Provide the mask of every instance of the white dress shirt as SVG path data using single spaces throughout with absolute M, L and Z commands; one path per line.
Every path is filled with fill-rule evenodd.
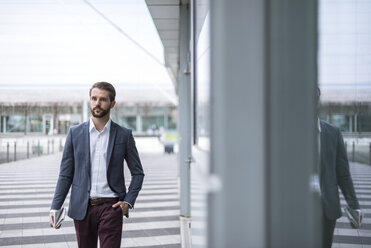
M 317 193 L 321 196 L 320 178 L 319 179 L 321 156 L 321 129 L 320 120 L 321 119 L 317 118 L 317 150 L 317 165 L 315 169 L 315 172 L 311 175 L 310 180 L 310 187 L 312 191 Z
M 107 150 L 108 146 L 110 129 L 111 125 L 111 119 L 107 122 L 103 130 L 100 132 L 97 130 L 91 118 L 90 120 L 89 128 L 90 142 L 90 147 L 91 169 L 91 186 L 90 197 L 119 197 L 110 188 L 107 181 Z

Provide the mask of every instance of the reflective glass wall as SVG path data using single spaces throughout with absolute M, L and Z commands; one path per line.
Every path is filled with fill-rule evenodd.
M 210 48 L 210 31 L 209 0 L 195 0 L 192 6 L 192 20 L 193 48 L 192 46 L 193 60 L 193 86 L 193 144 L 192 153 L 196 163 L 191 163 L 191 204 L 192 230 L 192 247 L 207 247 L 207 195 L 209 188 L 210 171 L 209 166 L 210 140 Z
M 358 244 L 369 245 L 368 236 L 370 232 L 368 213 L 370 209 L 367 203 L 371 200 L 367 186 L 371 181 L 367 174 L 370 172 L 371 158 L 371 24 L 371 0 L 319 0 L 319 66 L 319 86 L 321 90 L 321 101 L 319 111 L 320 118 L 340 128 L 344 139 L 355 189 L 361 208 L 366 213 L 363 226 L 358 230 L 352 229 L 345 215 L 337 220 L 334 239 L 334 247 L 346 247 Z M 345 198 L 341 195 L 342 208 L 346 206 Z
M 371 1 L 367 0 L 342 0 L 338 1 L 330 0 L 319 0 L 319 84 L 321 92 L 320 118 L 340 128 L 343 133 L 347 147 L 349 159 L 353 161 L 371 164 L 371 48 Z

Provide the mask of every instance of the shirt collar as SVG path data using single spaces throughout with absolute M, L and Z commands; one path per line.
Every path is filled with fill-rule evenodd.
M 92 130 L 98 131 L 97 130 L 95 126 L 93 120 L 92 122 L 92 118 L 90 118 L 89 127 L 89 131 L 91 134 Z M 110 131 L 111 123 L 111 119 L 109 119 L 104 128 L 103 131 L 106 130 L 109 132 Z
M 317 123 L 318 128 L 318 132 L 321 133 L 321 129 L 320 120 L 319 117 Z

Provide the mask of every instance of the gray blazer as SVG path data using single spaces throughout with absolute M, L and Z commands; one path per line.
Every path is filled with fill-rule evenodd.
M 343 139 L 339 128 L 338 128 L 321 120 L 320 124 L 321 128 L 321 140 L 320 144 L 321 148 L 320 169 L 320 180 L 323 210 L 326 217 L 331 220 L 335 220 L 342 216 L 338 186 L 340 188 L 349 206 L 353 209 L 360 209 L 359 204 L 355 192 L 351 176 L 349 169 L 349 165 Z
M 51 209 L 60 209 L 71 186 L 71 193 L 68 214 L 72 219 L 79 220 L 84 219 L 87 211 L 91 185 L 90 171 L 91 167 L 90 158 L 89 121 L 76 126 L 71 127 L 68 133 L 66 140 L 62 159 L 60 167 L 60 171 L 54 197 L 52 202 Z M 107 178 L 110 189 L 119 195 L 119 200 L 128 202 L 133 206 L 143 183 L 144 175 L 143 170 L 131 130 L 121 127 L 112 121 L 110 131 L 109 142 L 107 150 Z M 123 165 L 125 159 L 131 174 L 131 182 L 127 192 L 126 190 Z

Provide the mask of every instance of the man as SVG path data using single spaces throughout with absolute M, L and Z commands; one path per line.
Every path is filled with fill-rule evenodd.
M 115 106 L 115 88 L 107 82 L 99 82 L 94 84 L 90 90 L 90 106 L 92 117 L 89 121 L 70 128 L 67 136 L 60 168 L 60 172 L 51 208 L 53 210 L 60 210 L 69 190 L 72 184 L 68 214 L 74 221 L 78 244 L 82 248 L 88 248 L 97 247 L 98 235 L 100 242 L 100 247 L 105 248 L 120 247 L 122 230 L 123 215 L 128 216 L 128 210 L 134 206 L 135 201 L 142 186 L 144 176 L 142 167 L 131 130 L 120 126 L 110 120 L 110 109 Z M 131 182 L 127 193 L 125 184 L 123 164 L 125 159 L 131 174 Z
M 358 210 L 360 207 L 355 192 L 351 176 L 349 169 L 349 165 L 343 139 L 340 129 L 336 127 L 318 119 L 318 128 L 320 139 L 320 167 L 319 172 L 320 178 L 321 198 L 323 210 L 322 229 L 323 247 L 331 247 L 333 239 L 333 235 L 336 223 L 336 220 L 342 216 L 338 187 L 341 189 L 347 203 L 351 209 Z M 318 96 L 320 96 L 320 92 L 318 88 Z

